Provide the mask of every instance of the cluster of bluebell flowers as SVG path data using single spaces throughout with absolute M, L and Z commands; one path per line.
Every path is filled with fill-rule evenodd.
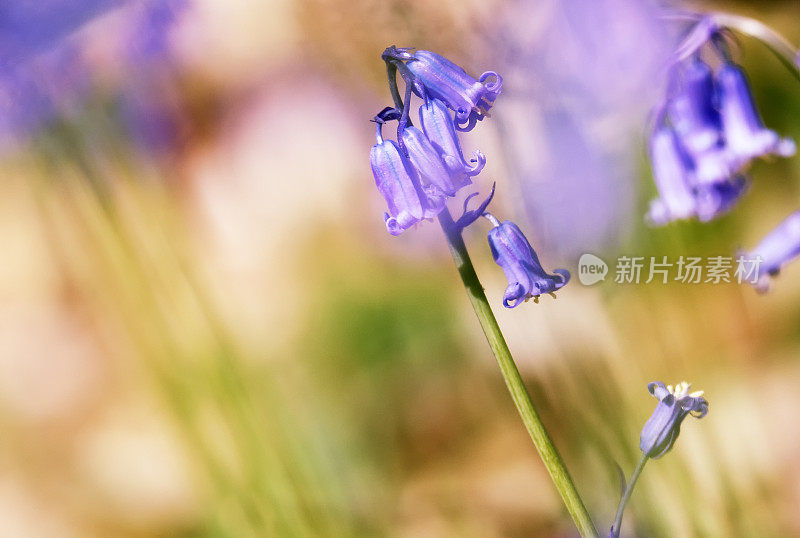
M 382 56 L 387 65 L 390 86 L 395 103 L 379 112 L 373 119 L 376 124 L 376 144 L 371 148 L 370 161 L 377 188 L 387 202 L 388 212 L 384 213 L 384 221 L 389 234 L 399 235 L 423 220 L 439 216 L 446 208 L 446 202 L 472 183 L 472 179 L 482 171 L 486 162 L 484 154 L 477 150 L 469 160 L 463 154 L 458 132 L 472 130 L 478 122 L 486 118 L 502 88 L 502 78 L 497 72 L 487 71 L 476 79 L 456 64 L 433 52 L 392 46 L 386 49 Z M 531 297 L 537 302 L 540 295 L 558 290 L 569 280 L 569 272 L 560 268 L 550 275 L 544 270 L 534 250 L 517 225 L 510 221 L 501 222 L 485 211 L 494 194 L 494 186 L 491 193 L 476 209 L 468 210 L 469 201 L 477 192 L 465 197 L 463 215 L 453 223 L 459 233 L 483 215 L 494 225 L 488 237 L 493 258 L 504 271 L 509 281 L 503 300 L 504 307 L 512 308 Z M 418 108 L 419 128 L 413 126 L 410 115 L 412 93 L 423 100 Z M 384 137 L 384 124 L 397 121 L 397 138 L 393 140 Z M 405 99 L 401 98 L 396 79 L 399 72 L 405 84 Z
M 670 68 L 666 98 L 655 107 L 649 146 L 653 175 L 659 196 L 650 205 L 646 220 L 655 225 L 663 225 L 676 220 L 695 218 L 702 222 L 710 221 L 730 210 L 747 190 L 750 182 L 747 172 L 752 160 L 769 156 L 788 157 L 795 154 L 796 146 L 792 139 L 783 137 L 765 126 L 755 104 L 747 77 L 742 67 L 733 61 L 729 43 L 730 30 L 710 15 L 698 18 L 683 44 L 678 48 Z M 800 254 L 800 234 L 797 230 L 799 215 L 793 214 L 754 249 L 741 255 L 757 270 L 756 287 L 760 292 L 768 289 L 770 280 L 786 262 Z
M 709 27 L 704 40 L 695 40 L 693 50 L 684 49 L 671 67 L 666 101 L 657 106 L 650 146 L 653 173 L 659 196 L 651 203 L 648 218 L 653 224 L 662 225 L 675 220 L 695 217 L 702 222 L 710 221 L 732 208 L 748 187 L 747 168 L 754 159 L 767 156 L 789 157 L 795 153 L 795 143 L 790 139 L 781 137 L 764 126 L 755 104 L 746 75 L 741 67 L 732 61 L 728 45 L 720 28 Z M 713 67 L 702 56 L 705 50 L 717 66 Z

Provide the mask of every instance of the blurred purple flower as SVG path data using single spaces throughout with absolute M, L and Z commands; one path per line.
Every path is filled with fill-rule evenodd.
M 753 280 L 758 291 L 763 292 L 768 291 L 772 278 L 779 273 L 781 267 L 800 254 L 800 211 L 795 211 L 759 242 L 757 246 L 749 252 L 740 255 L 741 263 L 751 263 L 757 274 Z
M 4 2 L 0 8 L 0 66 L 18 65 L 26 59 L 61 45 L 61 41 L 85 23 L 97 16 L 123 4 L 129 0 L 83 0 L 79 1 L 61 0 L 15 0 Z
M 556 269 L 553 275 L 547 274 L 543 268 L 536 253 L 522 232 L 516 224 L 510 221 L 499 222 L 494 216 L 487 213 L 483 215 L 495 226 L 489 233 L 488 240 L 494 260 L 503 270 L 509 283 L 504 293 L 503 305 L 508 308 L 514 308 L 529 298 L 533 297 L 536 303 L 541 294 L 554 292 L 562 287 L 568 282 L 570 277 L 569 272 L 564 269 Z
M 126 13 L 128 31 L 109 35 L 107 44 L 110 49 L 123 51 L 118 59 L 127 77 L 121 81 L 120 89 L 122 118 L 137 130 L 148 133 L 148 137 L 164 140 L 164 117 L 156 121 L 159 111 L 155 105 L 165 95 L 151 81 L 154 77 L 152 71 L 144 72 L 139 69 L 143 64 L 153 65 L 168 51 L 167 34 L 174 20 L 175 9 L 186 4 L 185 0 L 160 1 L 150 0 L 134 3 L 127 0 L 85 0 L 77 3 L 60 0 L 19 0 L 0 7 L 0 139 L 5 146 L 22 141 L 51 119 L 74 109 L 92 91 L 94 66 L 87 64 L 82 53 L 86 37 L 77 33 L 84 24 L 100 15 L 127 4 L 132 13 Z
M 702 397 L 703 391 L 688 393 L 690 385 L 685 382 L 680 383 L 674 387 L 668 386 L 661 382 L 650 382 L 647 389 L 658 401 L 657 407 L 641 431 L 640 448 L 644 454 L 653 459 L 660 458 L 672 448 L 680 432 L 680 426 L 685 417 L 689 414 L 700 419 L 708 413 L 708 402 Z
M 715 92 L 713 72 L 709 65 L 697 57 L 693 57 L 684 64 L 674 70 L 672 83 L 679 87 L 675 94 L 667 103 L 670 121 L 682 144 L 686 149 L 694 157 L 714 149 L 722 144 L 721 120 L 720 115 L 715 106 Z
M 658 86 L 654 83 L 669 60 L 672 40 L 655 0 L 572 0 L 568 2 L 520 0 L 509 4 L 499 15 L 487 62 L 496 62 L 504 75 L 504 101 L 492 115 L 500 127 L 501 144 L 512 179 L 519 185 L 520 210 L 525 211 L 542 246 L 569 256 L 598 249 L 620 240 L 631 228 L 635 206 L 640 148 L 637 142 L 650 104 L 658 98 Z
M 709 221 L 728 211 L 745 192 L 748 181 L 743 174 L 753 159 L 769 155 L 791 156 L 796 151 L 792 139 L 784 139 L 765 127 L 755 106 L 746 76 L 739 66 L 730 61 L 730 51 L 718 28 L 704 19 L 699 22 L 676 54 L 677 59 L 670 69 L 669 86 L 664 100 L 654 108 L 656 119 L 651 141 L 651 155 L 654 177 L 660 198 L 652 202 L 648 219 L 653 224 L 662 225 L 674 220 L 696 217 L 701 221 Z M 666 166 L 667 144 L 661 142 L 664 130 L 671 130 L 676 134 L 675 150 L 680 156 L 681 166 Z M 719 64 L 716 72 L 699 56 L 706 46 Z M 682 204 L 674 195 L 680 185 Z M 693 202 L 693 210 L 687 210 L 686 199 Z
M 756 108 L 745 73 L 739 66 L 730 63 L 723 66 L 719 71 L 716 78 L 719 89 L 720 107 L 727 149 L 731 152 L 731 158 L 735 168 L 740 168 L 752 159 L 771 154 L 788 157 L 794 154 L 796 149 L 794 141 L 788 138 L 782 138 L 772 130 L 766 129 Z
M 659 197 L 651 202 L 647 220 L 655 224 L 661 225 L 676 219 L 686 219 L 696 214 L 696 207 L 695 198 L 691 188 L 689 176 L 693 173 L 691 161 L 679 144 L 673 128 L 662 126 L 652 136 L 650 142 L 650 155 L 655 183 L 659 193 Z
M 693 162 L 683 146 L 679 142 L 677 136 L 671 127 L 663 125 L 653 133 L 650 143 L 650 155 L 655 183 L 660 197 L 652 201 L 647 216 L 648 222 L 655 225 L 663 225 L 675 220 L 695 217 L 702 222 L 707 222 L 730 210 L 746 190 L 750 180 L 742 174 L 710 183 L 701 183 L 696 180 L 696 170 Z

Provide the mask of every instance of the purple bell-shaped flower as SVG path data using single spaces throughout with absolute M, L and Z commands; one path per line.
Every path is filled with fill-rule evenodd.
M 430 98 L 419 107 L 419 114 L 420 122 L 423 131 L 440 156 L 450 174 L 453 184 L 459 188 L 471 183 L 470 177 L 479 174 L 485 165 L 486 159 L 482 152 L 476 150 L 470 164 L 465 160 L 455 128 L 454 121 L 446 105 L 440 100 Z
M 416 170 L 394 141 L 382 139 L 380 123 L 377 127 L 378 143 L 371 148 L 370 161 L 376 185 L 388 204 L 389 213 L 384 213 L 384 220 L 389 233 L 396 236 L 423 219 L 432 218 L 438 215 L 445 206 L 445 195 L 436 187 L 431 185 L 426 187 L 422 186 Z
M 484 216 L 494 224 L 494 228 L 489 232 L 488 238 L 492 254 L 495 261 L 503 270 L 509 283 L 504 293 L 503 305 L 508 308 L 513 308 L 532 296 L 537 303 L 539 295 L 546 293 L 551 293 L 561 288 L 568 282 L 570 277 L 569 272 L 564 269 L 556 269 L 553 275 L 547 274 L 543 268 L 536 253 L 518 226 L 509 220 L 501 223 L 492 215 L 485 212 Z
M 471 130 L 479 120 L 484 118 L 502 89 L 502 77 L 494 71 L 484 72 L 477 80 L 469 75 L 460 67 L 449 60 L 433 52 L 422 50 L 413 51 L 413 57 L 407 60 L 406 66 L 415 79 L 414 90 L 419 96 L 440 99 L 454 111 L 457 128 L 466 131 Z
M 757 246 L 749 252 L 742 255 L 743 259 L 752 263 L 757 270 L 757 276 L 755 280 L 755 288 L 762 293 L 768 290 L 772 277 L 778 274 L 782 266 L 800 254 L 800 211 L 795 211 L 759 242 Z
M 767 155 L 777 155 L 785 157 L 793 155 L 796 149 L 793 140 L 781 137 L 773 131 L 765 127 L 755 105 L 746 76 L 740 67 L 732 63 L 726 63 L 718 72 L 716 76 L 726 147 L 737 168 L 743 167 L 752 159 Z
M 647 390 L 659 401 L 652 415 L 643 428 L 640 439 L 640 448 L 644 454 L 651 458 L 659 458 L 671 449 L 678 437 L 681 424 L 688 414 L 700 419 L 708 413 L 708 404 L 701 391 L 689 393 L 690 384 L 683 382 L 674 387 L 665 385 L 661 382 L 650 382 Z
M 675 220 L 691 218 L 695 213 L 695 200 L 691 187 L 692 163 L 679 145 L 674 132 L 670 127 L 662 126 L 655 131 L 650 140 L 650 151 L 654 180 L 660 197 L 651 202 L 647 220 L 653 224 L 661 226 Z
M 452 174 L 437 150 L 423 132 L 415 127 L 411 126 L 403 129 L 402 138 L 410 160 L 418 173 L 423 185 L 433 185 L 448 196 L 454 196 L 459 189 L 471 183 L 469 179 L 463 171 L 459 174 Z

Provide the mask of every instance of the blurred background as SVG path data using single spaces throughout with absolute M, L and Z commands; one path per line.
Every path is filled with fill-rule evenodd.
M 527 231 L 546 267 L 575 267 L 580 253 L 591 252 L 611 262 L 618 256 L 724 256 L 751 245 L 800 205 L 800 159 L 756 163 L 752 190 L 734 211 L 712 224 L 680 223 L 661 229 L 646 228 L 642 216 L 654 192 L 643 142 L 648 109 L 664 94 L 663 66 L 681 28 L 659 19 L 657 6 L 642 0 L 397 1 L 271 0 L 9 0 L 0 7 L 0 416 L 0 535 L 13 537 L 144 536 L 358 536 L 471 537 L 572 536 L 576 535 L 513 406 L 460 283 L 438 226 L 429 222 L 395 239 L 386 233 L 367 158 L 375 130 L 367 120 L 391 101 L 379 53 L 389 44 L 435 50 L 477 74 L 493 68 L 507 79 L 492 116 L 463 138 L 466 153 L 480 147 L 489 160 L 475 187 L 484 194 L 497 181 L 494 214 L 515 220 Z M 503 310 L 504 276 L 491 260 L 482 222 L 466 233 L 473 259 L 530 391 L 601 531 L 608 528 L 619 498 L 618 464 L 629 475 L 638 457 L 638 433 L 654 407 L 646 382 L 691 380 L 710 400 L 710 413 L 702 421 L 688 420 L 672 453 L 646 467 L 626 516 L 626 536 L 788 536 L 800 534 L 800 390 L 800 262 L 786 268 L 770 295 L 758 296 L 748 285 L 617 285 L 611 279 L 588 289 L 575 280 L 552 299 Z M 767 126 L 800 141 L 800 84 L 758 43 L 742 38 L 737 58 L 746 67 Z M 800 45 L 800 3 L 756 0 L 716 6 L 763 20 Z

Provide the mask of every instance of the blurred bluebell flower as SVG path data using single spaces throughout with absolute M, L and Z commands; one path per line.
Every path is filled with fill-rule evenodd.
M 689 393 L 690 384 L 682 382 L 674 387 L 668 386 L 661 382 L 650 382 L 647 389 L 658 401 L 657 407 L 641 431 L 640 448 L 645 455 L 651 458 L 659 458 L 672 448 L 680 432 L 680 426 L 685 417 L 690 414 L 698 419 L 704 417 L 708 410 L 708 404 L 701 391 Z
M 788 138 L 782 138 L 772 130 L 766 129 L 756 108 L 745 73 L 739 66 L 728 62 L 717 73 L 716 79 L 719 90 L 720 107 L 726 146 L 731 155 L 735 168 L 739 168 L 754 158 L 772 154 L 788 157 L 795 153 L 795 142 Z
M 676 79 L 672 83 L 678 86 L 677 94 L 667 104 L 669 119 L 678 137 L 681 144 L 692 160 L 696 182 L 700 184 L 707 184 L 726 180 L 731 175 L 731 165 L 724 143 L 721 117 L 715 106 L 715 91 L 713 73 L 710 67 L 698 57 L 692 57 L 683 65 L 676 68 L 673 75 Z
M 535 230 L 537 246 L 566 258 L 601 250 L 622 239 L 634 228 L 641 151 L 636 139 L 649 106 L 660 96 L 660 88 L 652 82 L 661 74 L 671 52 L 670 25 L 664 23 L 657 0 L 571 0 L 567 2 L 520 0 L 497 6 L 491 43 L 480 48 L 487 55 L 485 62 L 504 74 L 503 105 L 493 115 L 510 180 L 516 183 L 519 195 L 511 199 L 517 213 L 526 215 L 531 230 Z
M 650 205 L 646 220 L 655 225 L 663 225 L 675 220 L 695 217 L 702 222 L 707 222 L 723 214 L 732 208 L 746 190 L 750 179 L 740 174 L 712 183 L 700 183 L 695 180 L 695 170 L 691 159 L 679 142 L 672 128 L 664 124 L 653 133 L 650 143 L 650 154 L 654 179 L 659 195 Z
M 741 258 L 745 261 L 749 261 L 757 272 L 756 276 L 753 280 L 758 291 L 763 292 L 768 290 L 772 277 L 778 274 L 782 266 L 800 254 L 800 211 L 795 211 L 766 236 L 762 239 L 756 247 L 747 253 L 742 254 Z
M 119 0 L 91 0 L 76 3 L 63 0 L 42 0 L 38 2 L 5 2 L 0 9 L 0 146 L 13 145 L 33 133 L 42 123 L 74 103 L 77 96 L 87 91 L 89 87 L 87 71 L 74 40 L 67 39 L 89 20 L 123 3 Z
M 651 150 L 654 178 L 661 197 L 651 204 L 648 221 L 661 225 L 674 220 L 695 217 L 704 222 L 713 219 L 729 210 L 746 191 L 749 181 L 744 173 L 753 159 L 770 155 L 788 157 L 795 153 L 795 144 L 791 139 L 783 138 L 765 127 L 756 108 L 745 72 L 730 60 L 730 53 L 720 28 L 703 19 L 698 23 L 676 55 L 676 60 L 670 71 L 670 80 L 666 99 L 656 107 L 656 119 L 651 143 L 662 148 L 658 151 Z M 658 142 L 664 130 L 671 128 L 676 135 L 677 152 L 667 148 L 667 142 Z M 700 56 L 706 44 L 719 63 L 716 72 Z M 663 157 L 671 153 L 679 154 L 681 159 Z M 673 165 L 664 165 L 669 160 Z
M 114 57 L 126 75 L 119 87 L 122 118 L 135 131 L 146 133 L 161 146 L 176 137 L 164 135 L 175 126 L 167 126 L 167 116 L 174 117 L 174 106 L 166 112 L 163 104 L 168 93 L 162 62 L 168 48 L 167 35 L 173 24 L 175 10 L 190 0 L 144 0 L 137 2 L 126 0 L 88 0 L 77 2 L 62 0 L 42 0 L 38 2 L 23 1 L 9 2 L 0 7 L 0 139 L 6 144 L 22 141 L 55 116 L 64 115 L 90 95 L 93 87 L 93 70 L 82 54 L 90 35 L 77 33 L 85 23 L 118 7 L 127 9 L 125 30 L 108 36 L 106 40 L 109 48 L 120 53 Z
M 470 183 L 469 178 L 480 173 L 486 163 L 486 159 L 482 152 L 475 150 L 471 165 L 467 163 L 463 155 L 459 140 L 456 132 L 453 118 L 444 103 L 437 99 L 429 98 L 419 108 L 420 123 L 423 131 L 441 158 L 450 174 L 453 184 L 464 186 Z
M 494 226 L 487 236 L 494 260 L 503 270 L 509 283 L 504 293 L 503 305 L 509 309 L 532 297 L 536 303 L 540 294 L 551 293 L 561 288 L 568 282 L 570 277 L 569 272 L 564 269 L 556 269 L 553 275 L 547 274 L 543 268 L 536 253 L 522 232 L 516 224 L 510 221 L 505 221 L 501 223 L 491 214 L 483 214 Z
M 691 175 L 693 171 L 691 161 L 679 144 L 673 129 L 667 126 L 662 126 L 653 133 L 650 142 L 650 155 L 653 171 L 654 180 L 660 197 L 651 202 L 648 217 L 649 222 L 658 225 L 662 225 L 676 219 L 684 219 L 689 218 L 695 214 L 696 206 L 694 194 L 691 187 Z
M 477 122 L 485 117 L 502 89 L 502 77 L 494 71 L 484 72 L 477 80 L 466 73 L 464 69 L 438 54 L 423 50 L 399 49 L 391 47 L 383 54 L 400 59 L 405 59 L 408 70 L 414 77 L 414 92 L 422 97 L 439 99 L 455 112 L 456 127 L 460 130 L 471 130 Z
M 383 140 L 381 133 L 381 122 L 377 126 L 377 144 L 372 147 L 370 154 L 370 161 L 376 185 L 386 201 L 389 208 L 389 213 L 384 213 L 384 220 L 389 233 L 396 236 L 420 221 L 437 216 L 445 206 L 445 195 L 435 186 L 422 187 L 417 171 L 393 140 Z
M 403 128 L 402 139 L 410 160 L 424 184 L 433 185 L 449 196 L 454 196 L 459 189 L 471 183 L 469 179 L 462 169 L 453 175 L 450 168 L 446 167 L 445 163 L 439 153 L 423 132 L 412 126 Z
M 707 151 L 718 145 L 721 141 L 721 119 L 714 104 L 715 94 L 713 72 L 709 65 L 697 57 L 693 57 L 673 72 L 673 84 L 678 86 L 677 93 L 668 103 L 669 116 L 672 124 L 686 149 L 694 155 Z
M 129 0 L 82 0 L 78 2 L 67 0 L 5 1 L 0 9 L 0 65 L 7 66 L 17 65 L 25 59 L 59 46 L 62 40 L 91 19 L 127 2 Z
M 123 39 L 122 59 L 126 64 L 129 75 L 120 89 L 119 109 L 128 133 L 137 148 L 150 156 L 160 156 L 173 150 L 181 138 L 181 119 L 180 100 L 175 87 L 176 64 L 171 41 L 173 31 L 177 25 L 179 16 L 189 6 L 189 0 L 149 0 L 136 5 L 129 18 L 129 33 Z
M 131 18 L 131 34 L 126 43 L 126 51 L 130 61 L 142 65 L 149 61 L 160 63 L 171 54 L 172 49 L 170 40 L 173 28 L 177 25 L 179 16 L 189 5 L 189 0 L 150 0 L 138 5 L 138 11 Z
M 697 219 L 701 222 L 708 222 L 724 214 L 734 207 L 748 189 L 750 182 L 750 177 L 741 173 L 725 180 L 708 185 L 698 185 L 695 189 L 695 212 Z

